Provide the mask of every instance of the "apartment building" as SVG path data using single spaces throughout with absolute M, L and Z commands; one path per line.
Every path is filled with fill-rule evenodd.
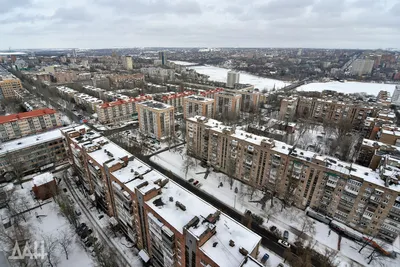
M 137 112 L 136 103 L 137 103 L 151 99 L 151 96 L 147 95 L 148 96 L 142 96 L 134 98 L 130 98 L 111 102 L 107 102 L 100 105 L 96 108 L 96 112 L 100 123 L 108 123 L 126 120 L 132 119 L 137 116 Z
M 241 110 L 245 112 L 252 112 L 257 111 L 260 105 L 260 96 L 261 94 L 257 91 L 250 90 L 246 91 L 241 90 L 239 93 L 241 94 Z
M 376 105 L 368 104 L 350 99 L 341 101 L 336 98 L 320 98 L 298 97 L 291 97 L 281 100 L 280 117 L 282 119 L 287 119 L 291 120 L 295 116 L 315 119 L 317 121 L 329 121 L 335 123 L 345 120 L 349 121 L 357 128 L 361 129 L 367 117 L 375 117 L 378 112 L 381 108 Z
M 180 111 L 183 109 L 184 103 L 184 98 L 191 95 L 195 94 L 194 92 L 190 91 L 183 91 L 185 92 L 177 93 L 165 93 L 161 94 L 159 101 L 165 103 L 174 107 L 176 109 L 174 110 Z
M 395 158 L 387 156 L 380 162 L 377 171 L 355 164 L 344 162 L 332 157 L 322 156 L 312 152 L 299 149 L 282 142 L 271 139 L 250 134 L 232 127 L 224 126 L 221 122 L 198 116 L 187 120 L 187 148 L 188 154 L 197 157 L 213 167 L 243 182 L 270 193 L 286 202 L 303 209 L 311 207 L 363 233 L 373 233 L 387 240 L 392 241 L 399 235 L 400 217 L 400 179 L 398 165 L 394 165 Z
M 22 113 L 8 115 L 4 116 L 0 116 L 0 140 L 5 141 L 10 140 L 45 131 L 56 128 L 62 126 L 60 115 L 53 109 L 46 108 Z
M 73 97 L 76 103 L 80 105 L 84 106 L 88 108 L 93 112 L 95 112 L 97 111 L 97 107 L 101 104 L 103 104 L 103 100 L 97 98 L 84 93 L 76 93 L 78 94 L 74 94 Z
M 247 257 L 256 258 L 261 238 L 256 234 L 188 191 L 113 143 L 84 125 L 63 129 L 70 160 L 77 171 L 79 177 L 77 183 L 87 191 L 93 202 L 110 216 L 115 218 L 120 228 L 128 238 L 135 242 L 140 251 L 139 255 L 143 261 L 157 267 L 168 266 L 183 266 L 194 267 L 213 266 L 230 267 L 241 266 Z
M 231 114 L 235 115 L 239 114 L 241 101 L 241 95 L 237 93 L 234 93 L 225 91 L 221 91 L 217 93 L 215 93 L 214 97 L 215 101 L 214 114 L 215 117 L 223 117 L 230 116 Z
M 116 74 L 108 76 L 110 83 L 113 87 L 120 88 L 131 88 L 139 84 L 144 82 L 144 75 L 141 73 L 135 73 L 133 74 L 122 74 L 120 75 Z
M 3 174 L 8 172 L 12 172 L 14 168 L 18 168 L 18 173 L 25 175 L 47 169 L 59 163 L 63 162 L 67 159 L 65 149 L 63 144 L 62 135 L 59 129 L 14 140 L 2 143 L 0 151 L 0 173 Z
M 290 98 L 285 98 L 281 100 L 281 104 L 280 108 L 279 115 L 280 120 L 284 120 L 289 121 L 293 120 L 293 119 L 296 114 L 296 110 L 298 103 L 298 98 L 296 97 L 288 97 Z M 298 113 L 301 114 L 302 114 L 306 111 L 302 111 Z
M 206 98 L 202 96 L 198 95 L 192 95 L 184 98 L 183 110 L 184 116 L 185 119 L 191 117 L 193 117 L 197 115 L 203 116 L 211 118 L 214 114 L 214 104 L 215 100 L 211 98 Z
M 222 88 L 214 88 L 216 89 L 206 90 L 197 90 L 198 94 L 204 97 L 211 98 L 215 99 L 215 95 L 220 92 L 222 92 L 225 90 Z
M 141 132 L 149 136 L 158 140 L 163 140 L 174 134 L 174 127 L 175 123 L 174 118 L 174 107 L 157 101 L 150 100 L 138 103 L 137 106 L 139 124 L 139 128 Z
M 22 90 L 22 85 L 20 80 L 16 77 L 0 67 L 0 99 L 6 99 L 15 98 L 16 94 L 19 90 Z
M 150 78 L 156 79 L 160 79 L 164 82 L 171 81 L 175 80 L 175 70 L 171 69 L 167 69 L 159 67 L 150 67 L 146 68 L 141 68 L 140 71 L 145 75 Z
M 375 140 L 363 139 L 360 148 L 357 158 L 356 163 L 370 168 L 376 170 L 381 162 L 382 158 L 388 155 L 400 158 L 400 147 L 386 144 Z
M 394 121 L 386 119 L 379 118 L 367 117 L 364 122 L 363 129 L 362 127 L 361 133 L 363 137 L 368 139 L 375 140 L 376 140 L 377 136 L 378 133 L 383 125 L 393 125 Z

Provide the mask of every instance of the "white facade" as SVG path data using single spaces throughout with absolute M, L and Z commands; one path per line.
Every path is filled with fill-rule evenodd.
M 393 95 L 391 99 L 391 102 L 396 105 L 400 105 L 400 85 L 396 85 Z
M 131 56 L 126 56 L 123 61 L 124 68 L 128 70 L 132 70 L 133 68 L 133 61 Z
M 374 62 L 374 60 L 366 59 L 358 59 L 354 61 L 351 66 L 350 73 L 353 75 L 357 75 L 361 76 L 362 75 L 371 74 L 373 68 Z
M 235 71 L 228 71 L 227 78 L 227 87 L 230 88 L 234 88 L 234 85 L 237 83 L 239 83 L 240 77 L 240 73 L 239 73 Z

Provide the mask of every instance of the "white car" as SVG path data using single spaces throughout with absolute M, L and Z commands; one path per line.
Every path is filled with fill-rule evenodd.
M 199 188 L 203 185 L 201 183 L 197 183 L 195 186 L 198 188 Z
M 278 242 L 280 245 L 286 248 L 290 248 L 290 244 L 288 242 L 281 239 L 279 239 Z

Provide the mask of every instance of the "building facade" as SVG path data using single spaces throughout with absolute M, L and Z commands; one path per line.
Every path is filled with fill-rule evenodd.
M 235 71 L 228 71 L 227 76 L 227 81 L 226 86 L 229 88 L 234 88 L 236 83 L 237 84 L 238 84 L 240 80 L 240 73 Z
M 400 176 L 396 173 L 400 170 L 393 160 L 381 160 L 378 168 L 380 172 L 355 164 L 343 162 L 333 157 L 322 156 L 312 152 L 302 150 L 272 139 L 258 136 L 230 127 L 224 126 L 220 122 L 200 117 L 187 118 L 187 148 L 188 154 L 196 157 L 213 167 L 241 181 L 273 195 L 281 199 L 286 203 L 291 204 L 303 209 L 310 207 L 364 233 L 375 234 L 384 239 L 392 241 L 398 236 L 400 223 Z
M 372 71 L 374 64 L 374 60 L 368 59 L 356 59 L 351 65 L 350 69 L 350 73 L 353 75 L 357 75 L 359 76 L 366 75 L 370 75 Z
M 55 110 L 46 108 L 44 109 L 34 110 L 32 111 L 4 116 L 0 116 L 0 140 L 5 141 L 14 139 L 34 134 L 56 128 L 62 126 L 60 115 Z
M 14 76 L 8 73 L 6 75 L 2 75 L 2 73 L 0 73 L 0 99 L 8 99 L 15 98 L 16 94 L 16 92 L 22 90 L 22 85 L 20 80 Z
M 65 161 L 66 159 L 66 155 L 60 130 L 56 129 L 48 132 L 30 136 L 8 142 L 2 143 L 2 148 L 0 151 L 0 172 L 3 174 L 7 172 L 13 172 L 17 167 L 18 169 L 16 172 L 22 175 L 26 175 L 32 173 L 45 170 Z
M 399 105 L 400 105 L 400 85 L 396 85 L 393 95 L 391 99 L 392 104 Z
M 137 104 L 138 117 L 139 123 L 139 127 L 140 131 L 146 135 L 158 140 L 162 140 L 174 135 L 174 123 L 175 125 L 174 116 L 174 107 L 160 102 L 149 100 L 151 101 L 145 101 Z
M 63 130 L 70 161 L 78 173 L 77 184 L 87 191 L 96 206 L 117 220 L 118 226 L 137 246 L 140 250 L 139 255 L 144 261 L 156 267 L 171 266 L 204 267 L 205 266 L 240 267 L 247 257 L 256 257 L 261 238 L 246 228 L 163 175 L 99 134 L 82 125 Z
M 225 91 L 220 91 L 222 92 L 215 93 L 214 97 L 215 101 L 214 113 L 214 117 L 226 117 L 238 115 L 240 110 L 241 97 L 243 97 L 239 94 Z
M 123 59 L 123 65 L 126 70 L 132 70 L 133 68 L 133 61 L 131 56 L 125 56 Z
M 184 118 L 187 119 L 185 118 L 193 117 L 197 115 L 204 116 L 209 118 L 213 117 L 214 113 L 214 104 L 215 100 L 210 98 L 206 98 L 198 95 L 192 95 L 184 98 L 183 108 Z

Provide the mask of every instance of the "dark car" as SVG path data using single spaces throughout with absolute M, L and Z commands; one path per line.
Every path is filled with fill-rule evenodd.
M 89 228 L 88 230 L 83 232 L 81 236 L 82 239 L 84 239 L 88 237 L 88 236 L 92 234 L 93 230 Z
M 283 238 L 286 242 L 287 241 L 289 236 L 289 233 L 286 229 L 283 234 Z
M 268 229 L 270 229 L 271 232 L 272 230 L 272 232 L 276 230 L 278 228 L 276 226 L 272 226 Z
M 190 183 L 191 183 L 195 180 L 192 178 L 191 178 L 187 181 Z
M 196 181 L 192 184 L 196 186 L 199 182 L 197 179 Z

